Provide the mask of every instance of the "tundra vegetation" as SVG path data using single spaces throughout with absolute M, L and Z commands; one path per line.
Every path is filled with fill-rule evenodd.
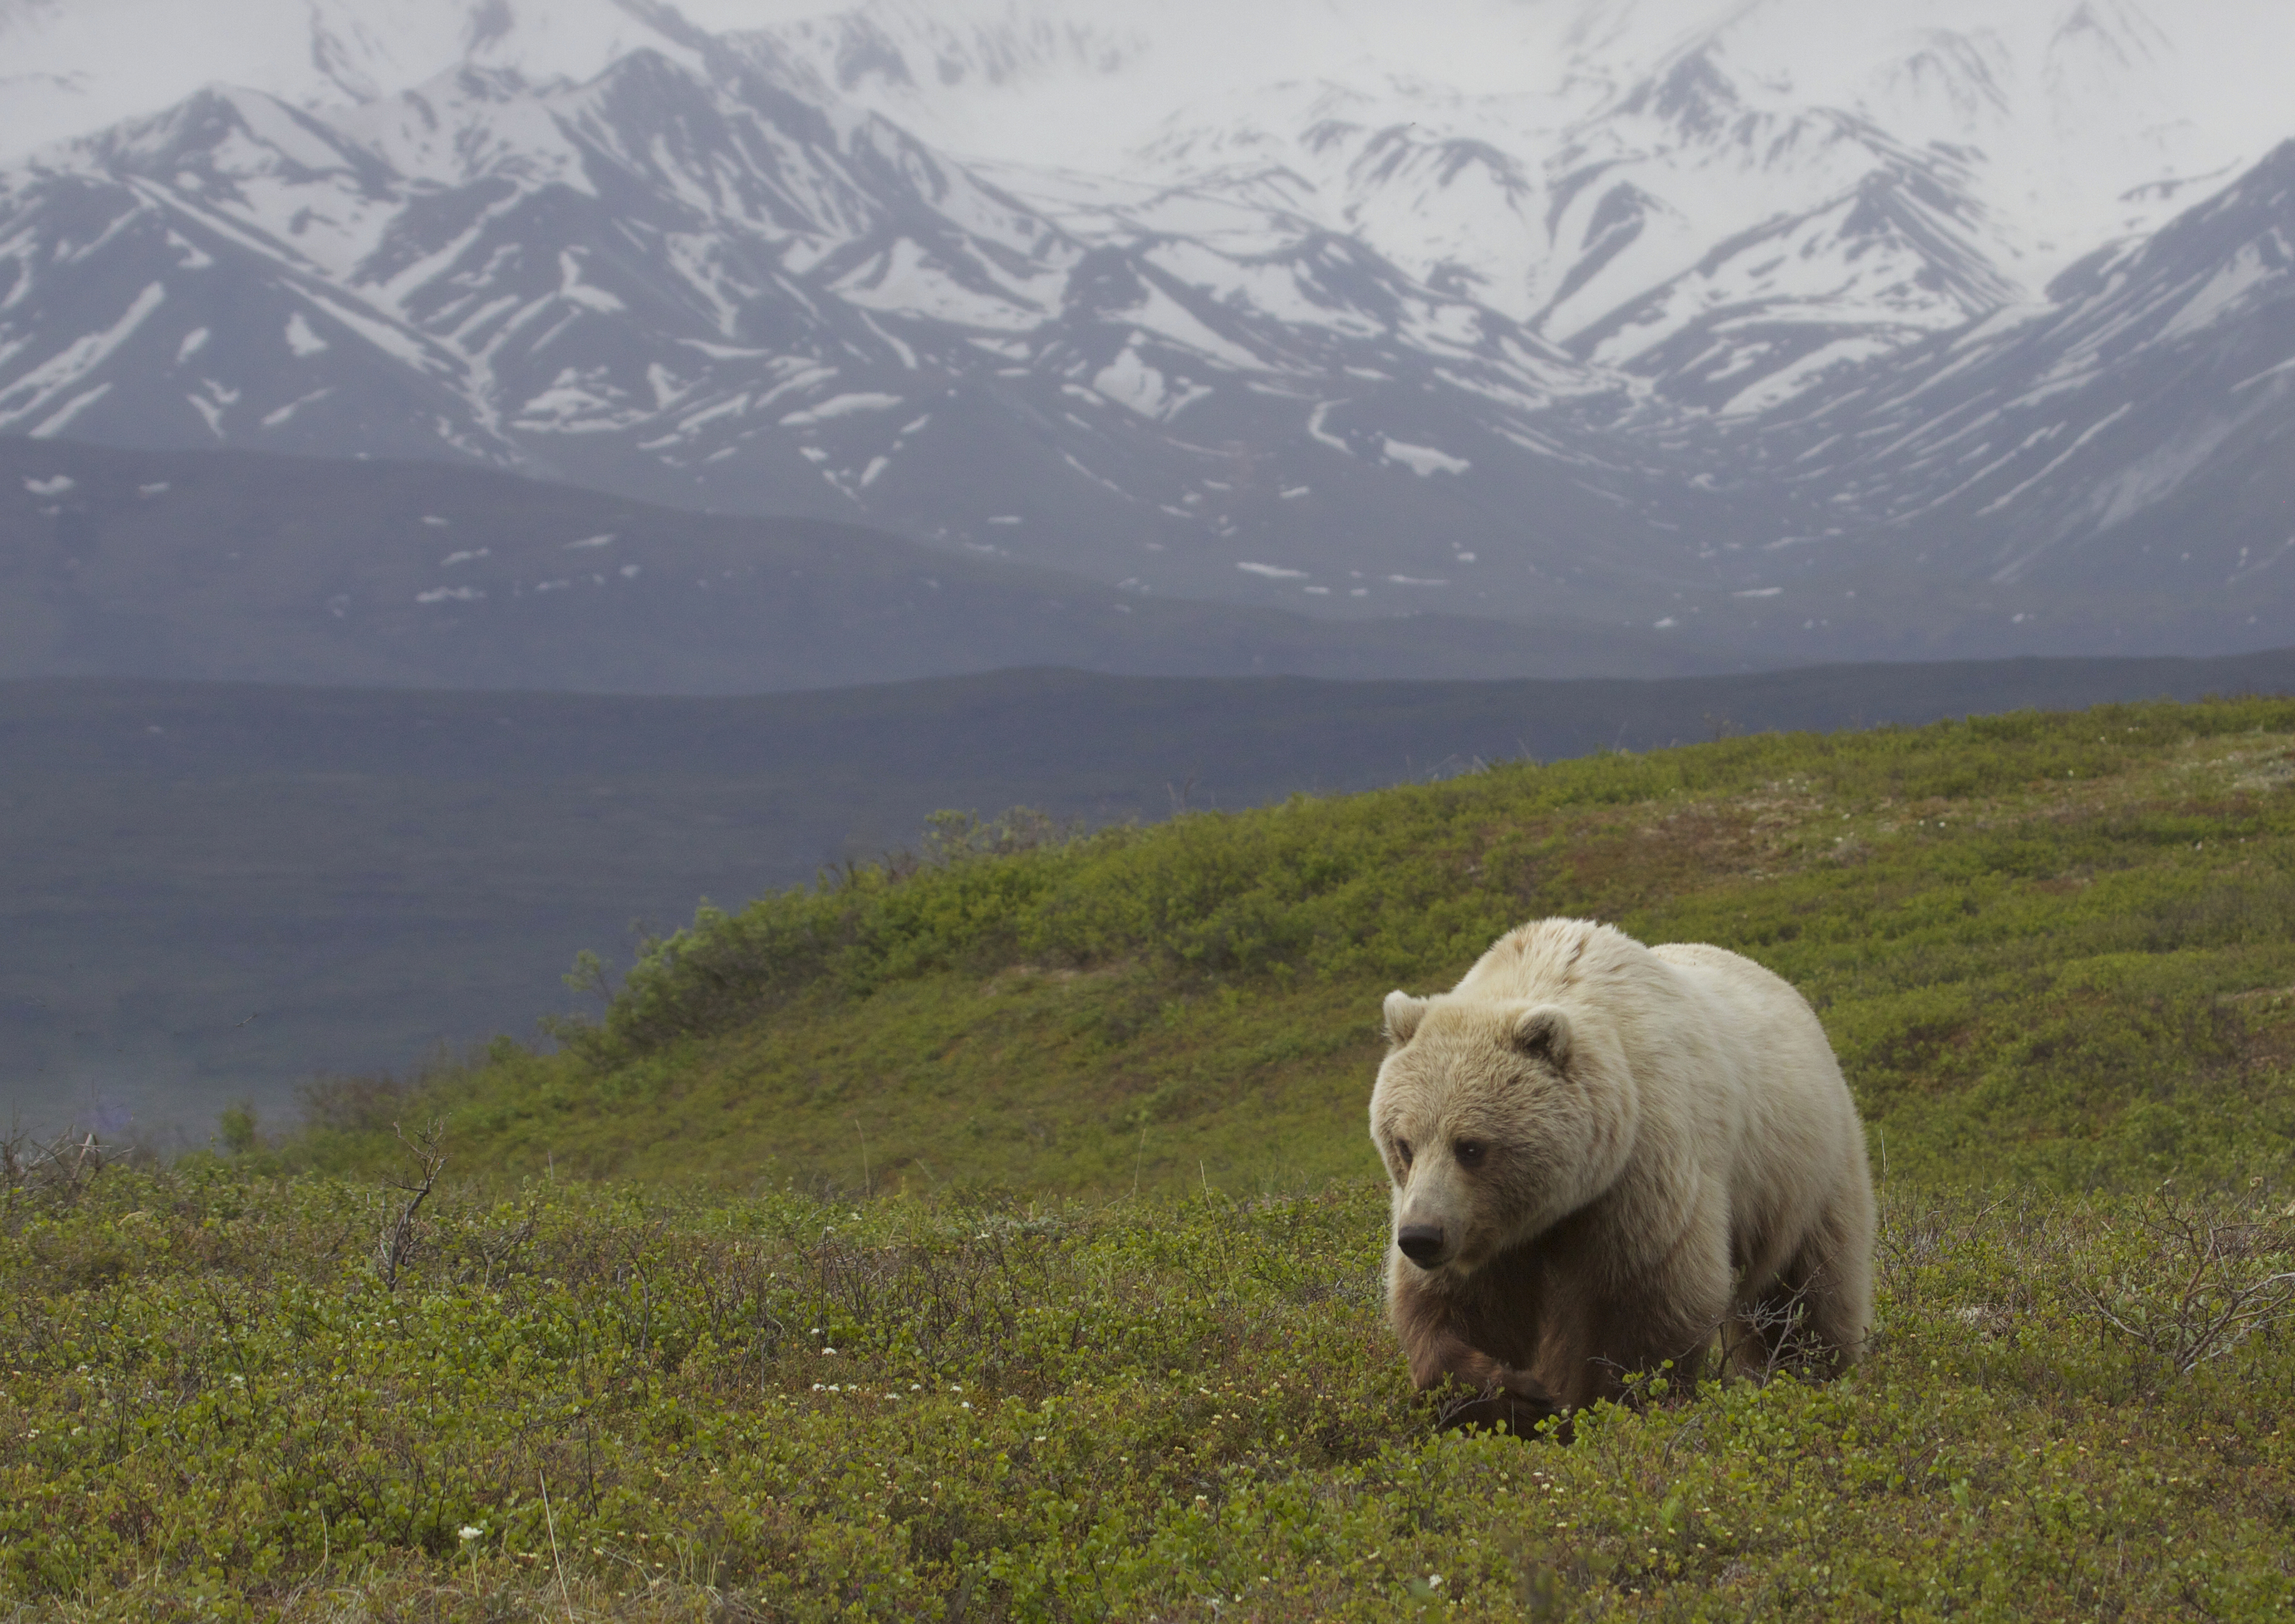
M 1441 783 L 1087 834 L 1025 817 L 938 820 L 918 853 L 843 871 L 655 943 L 619 984 L 583 966 L 601 1002 L 546 1055 L 507 1041 L 408 1079 L 341 1080 L 313 1089 L 308 1122 L 282 1136 L 236 1116 L 214 1151 L 161 1163 L 79 1141 L 6 1145 L 0 1232 L 0 1603 L 16 1618 L 567 1619 L 2285 1618 L 2295 1607 L 2295 702 L 2238 698 L 1839 735 L 1742 738 L 1646 755 L 1503 765 Z M 1715 941 L 1777 969 L 1817 1006 L 1868 1122 L 1881 1193 L 1876 1344 L 1842 1381 L 1640 1382 L 1640 1403 L 1581 1416 L 1572 1444 L 1442 1431 L 1439 1405 L 1411 1395 L 1376 1296 L 1386 1203 L 1363 1124 L 1384 992 L 1444 987 L 1506 926 L 1554 912 L 1604 917 L 1645 940 Z

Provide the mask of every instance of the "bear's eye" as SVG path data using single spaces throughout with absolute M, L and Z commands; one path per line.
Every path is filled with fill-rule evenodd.
M 1484 1157 L 1486 1147 L 1482 1142 L 1472 1140 L 1460 1140 L 1454 1144 L 1454 1155 L 1460 1163 L 1470 1166 L 1476 1164 Z
M 1407 1141 L 1398 1140 L 1394 1143 L 1396 1153 L 1405 1168 L 1412 1164 L 1413 1155 L 1412 1147 Z

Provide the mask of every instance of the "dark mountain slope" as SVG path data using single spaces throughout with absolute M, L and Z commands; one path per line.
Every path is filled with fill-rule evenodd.
M 132 453 L 46 441 L 0 438 L 0 677 L 74 674 L 404 686 L 679 693 L 751 692 L 896 680 L 1041 663 L 1133 673 L 1486 678 L 1682 673 L 1729 664 L 1726 656 L 1613 626 L 1513 624 L 1428 615 L 1337 622 L 1247 607 L 1178 601 L 821 519 L 735 518 L 666 509 L 584 489 L 449 465 L 295 458 L 243 453 Z

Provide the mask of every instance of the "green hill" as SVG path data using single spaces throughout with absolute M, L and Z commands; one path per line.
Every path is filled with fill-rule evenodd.
M 308 1130 L 268 1147 L 244 1116 L 223 1123 L 227 1153 L 109 1167 L 92 1142 L 0 1144 L 0 1612 L 11 1619 L 837 1620 L 2271 1620 L 2295 1611 L 2295 1202 L 2288 1000 L 2295 998 L 2295 701 L 2248 700 L 1997 718 L 1902 731 L 1736 739 L 1066 838 L 1036 820 L 937 823 L 918 856 L 701 919 L 666 943 L 551 1056 L 502 1041 L 471 1065 L 320 1090 Z M 1645 1381 L 1638 1405 L 1579 1416 L 1573 1442 L 1443 1432 L 1438 1401 L 1411 1395 L 1379 1301 L 1386 1205 L 1361 1129 L 1383 991 L 1443 985 L 1505 926 L 1549 911 L 1602 914 L 1647 937 L 1723 941 L 1793 977 L 1818 1005 L 1871 1123 L 1880 1184 L 1876 1340 L 1841 1380 Z
M 0 1116 L 60 1129 L 75 1116 L 157 1139 L 203 1133 L 235 1101 L 283 1122 L 312 1073 L 397 1069 L 438 1046 L 531 1027 L 560 1003 L 559 975 L 581 948 L 625 961 L 632 918 L 674 924 L 703 897 L 736 901 L 814 878 L 822 862 L 902 845 L 935 808 L 1029 804 L 1096 825 L 1165 818 L 1178 803 L 1224 810 L 1448 776 L 1479 761 L 1655 748 L 1726 733 L 1925 723 L 1943 716 L 2295 689 L 2295 649 L 2217 659 L 2065 659 L 1841 666 L 1692 679 L 1551 682 L 1337 682 L 1291 678 L 1143 678 L 1037 669 L 817 692 L 724 698 L 346 690 L 89 680 L 0 683 L 0 912 L 37 951 L 0 955 Z
M 403 1091 L 368 1084 L 326 1096 L 307 1154 L 339 1168 L 373 1157 L 383 1116 L 445 1115 L 469 1162 L 512 1174 L 544 1171 L 878 1192 L 986 1182 L 1082 1196 L 1194 1186 L 1237 1191 L 1375 1173 L 1362 1124 L 1383 992 L 1445 987 L 1505 928 L 1551 913 L 1601 917 L 1648 941 L 1710 940 L 1754 957 L 1803 988 L 1823 1016 L 1881 1150 L 1904 1172 L 2030 1179 L 2063 1189 L 2142 1179 L 2198 1157 L 2226 1170 L 2285 1163 L 2295 1100 L 2279 1076 L 2295 958 L 2295 702 L 2263 699 L 1998 717 L 1828 737 L 1767 735 L 1654 753 L 1499 767 L 1443 782 L 1066 837 L 1042 824 L 944 825 L 917 856 L 714 913 L 655 945 L 592 1023 L 568 1026 L 566 1051 L 548 1057 L 499 1043 L 489 1060 Z

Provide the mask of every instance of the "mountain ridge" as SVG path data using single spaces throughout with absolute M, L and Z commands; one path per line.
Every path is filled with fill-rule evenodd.
M 2295 357 L 2276 148 L 2224 174 L 2202 168 L 2263 126 L 2228 85 L 2222 129 L 2140 132 L 2095 122 L 2106 91 L 2150 110 L 2221 46 L 2223 4 L 2161 23 L 2135 4 L 1988 27 L 1963 0 L 1924 0 L 1917 37 L 1835 21 L 1864 78 L 1783 45 L 1805 5 L 1585 7 L 1537 68 L 1560 87 L 1499 94 L 1387 78 L 1299 80 L 1170 114 L 1127 177 L 962 159 L 906 125 L 979 136 L 1031 97 L 1151 85 L 1176 36 L 1078 33 L 1045 3 L 987 18 L 877 4 L 813 24 L 729 34 L 632 0 L 551 33 L 526 9 L 449 51 L 450 0 L 432 0 L 363 101 L 215 88 L 0 169 L 0 434 L 479 462 L 686 507 L 843 520 L 1161 595 L 1290 608 L 1727 629 L 1711 641 L 1777 641 L 1779 659 L 1825 659 L 1896 624 L 1894 651 L 2218 650 L 2271 642 L 2283 606 L 2209 574 L 2163 603 L 2142 551 L 2173 513 L 2250 511 L 2295 411 L 2279 387 L 2194 371 L 2195 338 L 2274 366 Z M 2063 159 L 2066 130 L 2111 135 L 2056 219 L 2013 192 Z M 2156 283 L 2143 344 L 2082 345 L 2114 326 L 2113 275 Z M 1974 379 L 2026 423 L 2021 445 L 1962 438 Z M 1744 620 L 1777 591 L 1818 592 L 1835 612 Z M 1327 67 L 1386 25 L 1341 8 Z M 2250 513 L 2228 545 L 2269 546 Z

